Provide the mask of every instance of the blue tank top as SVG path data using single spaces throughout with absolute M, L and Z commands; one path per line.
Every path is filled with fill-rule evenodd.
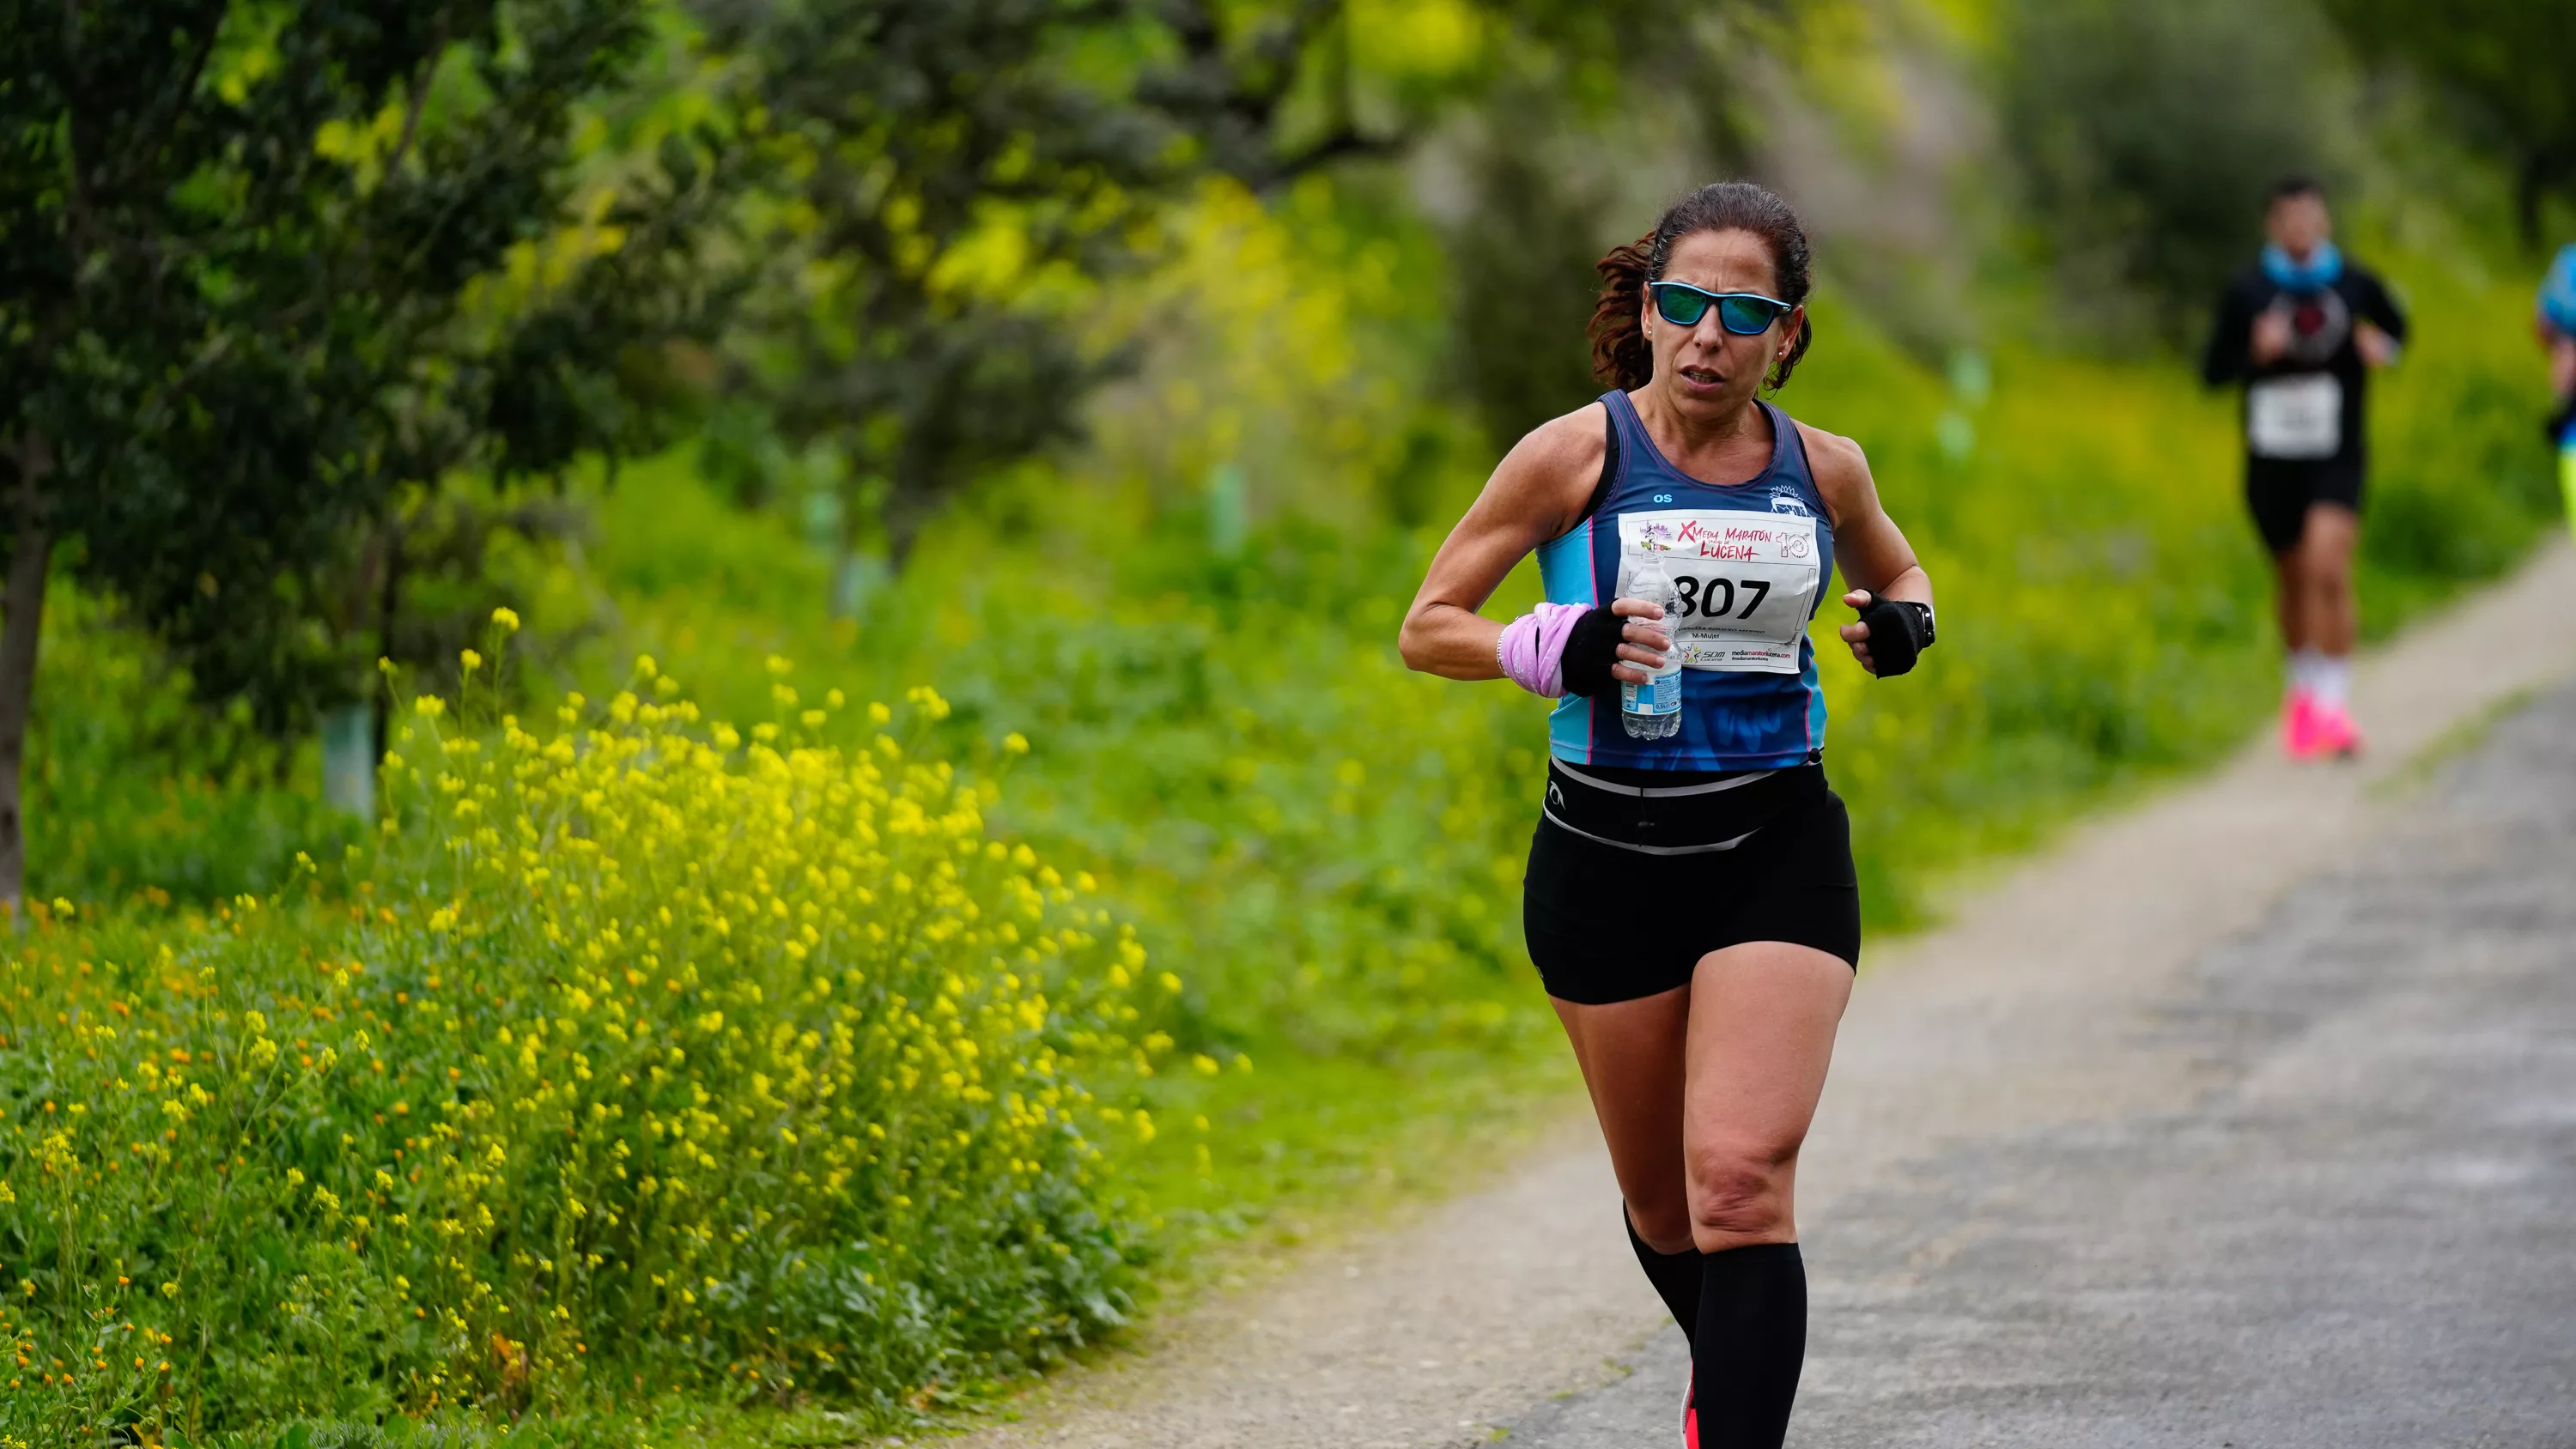
M 2576 243 L 2571 243 L 2559 251 L 2544 279 L 2538 298 L 2539 315 L 2559 332 L 2569 336 L 2576 336 Z
M 1682 597 L 1674 622 L 1683 658 L 1681 731 L 1660 741 L 1630 738 L 1621 722 L 1620 692 L 1562 699 L 1550 717 L 1550 751 L 1566 763 L 1696 771 L 1783 769 L 1819 759 L 1827 717 L 1807 628 L 1833 570 L 1833 531 L 1794 423 L 1776 407 L 1758 400 L 1776 436 L 1765 470 L 1744 483 L 1722 487 L 1695 480 L 1669 464 L 1623 391 L 1604 393 L 1617 455 L 1607 483 L 1580 524 L 1537 550 L 1545 593 L 1550 602 L 1596 607 L 1609 605 L 1649 555 L 1662 562 Z

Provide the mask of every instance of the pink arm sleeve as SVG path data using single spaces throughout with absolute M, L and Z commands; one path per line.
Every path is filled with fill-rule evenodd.
M 1548 699 L 1564 695 L 1561 670 L 1562 654 L 1574 625 L 1589 610 L 1579 605 L 1543 603 L 1507 625 L 1498 643 L 1497 658 L 1504 674 L 1527 690 Z

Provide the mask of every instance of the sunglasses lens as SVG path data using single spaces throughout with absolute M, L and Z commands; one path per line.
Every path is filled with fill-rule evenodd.
M 1705 313 L 1712 299 L 1705 294 L 1671 285 L 1658 285 L 1654 289 L 1658 314 L 1670 324 L 1686 327 L 1696 325 Z
M 1727 296 L 1720 301 L 1721 321 L 1726 331 L 1739 335 L 1756 335 L 1767 329 L 1780 312 L 1774 304 L 1761 299 L 1743 296 Z

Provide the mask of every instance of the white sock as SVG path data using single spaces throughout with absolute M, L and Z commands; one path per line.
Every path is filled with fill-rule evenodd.
M 2347 656 L 2327 656 L 2320 654 L 2312 666 L 2309 689 L 2318 703 L 2337 710 L 2346 709 L 2350 695 L 2351 663 Z
M 2290 652 L 2287 662 L 2288 687 L 2291 693 L 2314 695 L 2318 689 L 2317 681 L 2321 668 L 2326 662 L 2325 656 L 2318 650 L 2301 648 Z

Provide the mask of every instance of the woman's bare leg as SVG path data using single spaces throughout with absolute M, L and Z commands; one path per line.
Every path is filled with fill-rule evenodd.
M 1688 1067 L 1683 1132 L 1692 1236 L 1704 1254 L 1750 1244 L 1795 1242 L 1797 1237 L 1793 1198 L 1796 1159 L 1820 1098 L 1836 1031 L 1853 985 L 1853 967 L 1824 951 L 1776 942 L 1758 942 L 1711 953 L 1700 961 L 1690 993 Z
M 1594 1006 L 1554 1000 L 1586 1080 L 1635 1233 L 1660 1260 L 1646 1266 L 1693 1339 L 1695 1421 L 1703 1449 L 1777 1449 L 1785 1430 L 1803 1358 L 1806 1280 L 1796 1244 L 1793 1192 L 1797 1156 L 1818 1103 L 1838 1023 L 1852 986 L 1852 967 L 1827 952 L 1767 941 L 1732 947 L 1702 957 L 1690 986 L 1629 1002 Z M 1701 1276 L 1697 1295 L 1669 1290 L 1664 1282 L 1697 1248 Z
M 1683 1156 L 1685 1053 L 1692 990 L 1685 986 L 1650 997 L 1605 1005 L 1583 1005 L 1551 997 L 1572 1045 L 1603 1132 L 1632 1225 L 1638 1236 L 1662 1254 L 1680 1253 L 1693 1247 Z
M 1795 1241 L 1791 1194 L 1796 1156 L 1819 1099 L 1836 1027 L 1852 986 L 1852 967 L 1823 951 L 1767 941 L 1728 948 L 1702 958 L 1693 985 L 1619 1004 L 1585 1005 L 1552 998 L 1585 1079 L 1630 1215 L 1639 1235 L 1660 1251 L 1715 1251 L 1745 1243 Z

